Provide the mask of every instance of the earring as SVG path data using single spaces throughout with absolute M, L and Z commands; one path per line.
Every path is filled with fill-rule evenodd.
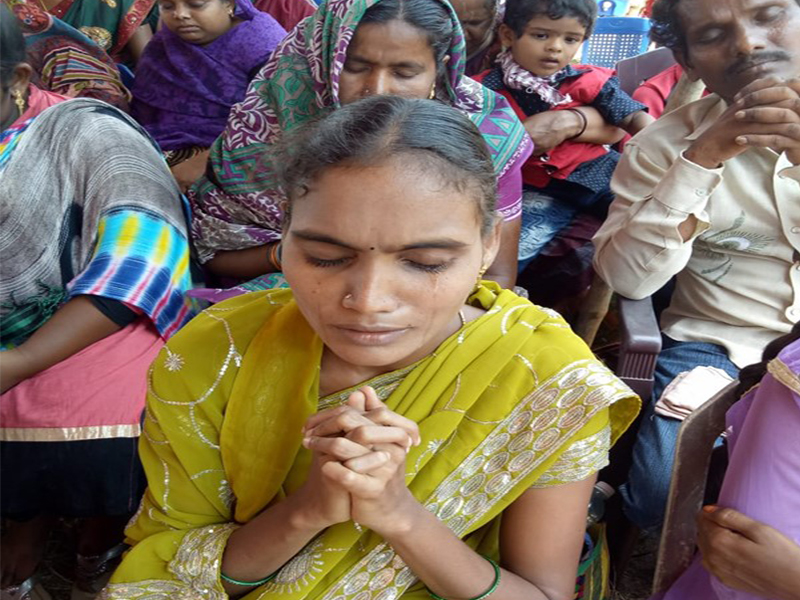
M 25 113 L 26 107 L 25 100 L 22 93 L 18 90 L 13 90 L 12 93 L 13 98 L 21 117 Z
M 429 99 L 433 100 L 434 98 L 435 100 L 436 92 L 436 87 L 435 82 L 431 89 L 429 96 Z
M 487 268 L 484 264 L 480 269 L 478 273 L 475 285 L 475 289 L 477 290 L 480 286 L 482 280 Z
M 231 8 L 228 13 L 230 18 L 233 19 L 234 17 L 234 10 L 235 9 Z

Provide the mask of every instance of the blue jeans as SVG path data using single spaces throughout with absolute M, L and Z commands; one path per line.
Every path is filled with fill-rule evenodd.
M 518 256 L 520 272 L 551 242 L 556 235 L 570 224 L 577 213 L 577 209 L 542 191 L 526 187 L 523 192 L 522 217 Z
M 678 432 L 682 421 L 656 415 L 654 411 L 655 404 L 665 388 L 679 373 L 690 370 L 697 366 L 708 366 L 720 368 L 734 378 L 738 376 L 738 368 L 730 361 L 724 348 L 715 344 L 700 342 L 679 342 L 662 334 L 663 346 L 656 365 L 653 395 L 645 404 L 642 418 L 633 451 L 633 461 L 626 483 L 620 488 L 625 514 L 631 521 L 644 530 L 656 530 L 661 526 L 666 508 Z

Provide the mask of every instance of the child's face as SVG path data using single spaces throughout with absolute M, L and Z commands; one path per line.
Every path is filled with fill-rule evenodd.
M 233 3 L 225 0 L 160 0 L 159 5 L 161 18 L 165 26 L 187 43 L 206 45 L 228 31 L 235 22 L 231 14 Z
M 561 70 L 573 59 L 585 37 L 586 29 L 577 18 L 568 16 L 553 20 L 543 14 L 534 17 L 528 22 L 522 35 L 518 36 L 505 24 L 501 25 L 499 32 L 504 46 L 510 48 L 514 59 L 521 67 L 539 77 L 547 77 Z

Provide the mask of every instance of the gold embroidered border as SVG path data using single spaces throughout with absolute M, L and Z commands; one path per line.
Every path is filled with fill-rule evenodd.
M 184 537 L 173 559 L 167 567 L 178 580 L 149 580 L 132 583 L 123 583 L 109 584 L 98 596 L 97 600 L 128 600 L 166 598 L 177 600 L 229 600 L 220 580 L 220 570 L 223 553 L 229 537 L 238 526 L 230 523 L 189 530 Z
M 609 464 L 608 455 L 611 445 L 611 429 L 608 425 L 595 434 L 573 443 L 541 477 L 532 485 L 530 489 L 538 489 L 557 486 L 586 479 Z
M 768 363 L 767 368 L 769 372 L 781 383 L 795 392 L 800 395 L 800 377 L 796 374 L 777 358 L 776 358 Z
M 138 423 L 134 424 L 78 427 L 54 428 L 0 428 L 0 441 L 9 442 L 57 442 L 122 438 L 137 438 L 141 433 L 141 426 Z

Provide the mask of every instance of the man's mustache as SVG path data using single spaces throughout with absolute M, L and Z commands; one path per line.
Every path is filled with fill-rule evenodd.
M 745 56 L 733 63 L 725 69 L 725 74 L 729 76 L 733 76 L 741 72 L 764 63 L 782 61 L 790 61 L 791 57 L 785 51 L 766 51 Z

